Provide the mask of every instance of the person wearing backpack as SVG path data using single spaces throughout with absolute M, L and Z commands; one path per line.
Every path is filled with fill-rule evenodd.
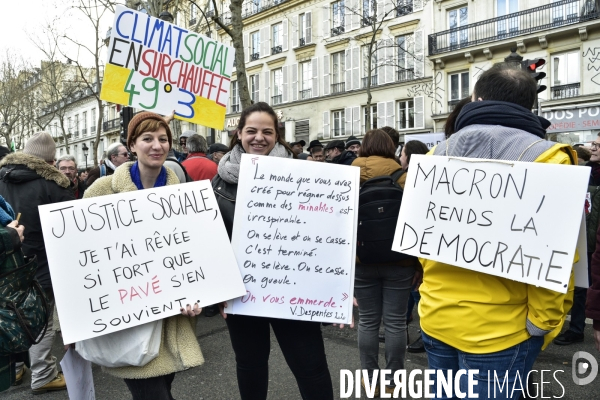
M 399 183 L 402 172 L 401 167 L 395 160 L 395 149 L 391 138 L 384 131 L 376 129 L 368 131 L 363 139 L 359 157 L 354 160 L 352 166 L 360 167 L 359 222 L 354 294 L 359 308 L 358 343 L 362 369 L 368 369 L 369 379 L 373 379 L 373 370 L 379 370 L 378 358 L 379 350 L 379 329 L 382 319 L 385 327 L 385 345 L 386 369 L 392 371 L 387 378 L 393 380 L 394 372 L 405 368 L 404 362 L 407 342 L 406 309 L 415 273 L 420 267 L 417 259 L 391 251 L 391 244 L 399 211 L 402 192 Z M 386 393 L 393 393 L 394 387 L 386 387 Z M 376 220 L 381 215 L 386 219 Z M 376 397 L 379 390 L 377 386 Z

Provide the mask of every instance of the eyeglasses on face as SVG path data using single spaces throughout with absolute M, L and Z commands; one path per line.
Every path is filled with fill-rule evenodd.
M 591 148 L 592 150 L 596 150 L 600 148 L 600 143 L 594 142 L 591 143 Z
M 129 156 L 129 153 L 127 152 L 123 152 L 125 153 L 119 153 L 119 155 L 127 157 Z

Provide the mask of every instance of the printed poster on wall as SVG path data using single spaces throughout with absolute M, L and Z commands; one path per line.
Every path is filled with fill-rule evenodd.
M 56 303 L 60 319 L 64 342 L 70 343 L 114 332 L 178 314 L 181 308 L 198 302 L 201 307 L 238 297 L 245 293 L 244 287 L 222 218 L 209 181 L 202 181 L 40 206 L 40 215 Z
M 350 323 L 352 318 L 353 294 L 359 179 L 359 167 L 354 167 L 244 154 L 241 162 L 232 243 L 246 289 L 245 295 L 228 303 L 227 313 L 334 323 Z
M 102 100 L 168 115 L 175 111 L 175 118 L 217 129 L 223 129 L 234 58 L 234 49 L 210 38 L 129 8 L 119 5 L 116 9 L 108 50 L 103 82 L 100 96 Z
M 418 155 L 412 155 L 392 250 L 550 289 L 562 293 L 566 293 L 573 264 L 589 177 L 589 168 L 565 165 Z

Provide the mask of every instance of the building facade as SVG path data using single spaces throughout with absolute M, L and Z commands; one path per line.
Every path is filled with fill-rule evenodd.
M 570 143 L 589 141 L 600 132 L 600 17 L 598 0 L 525 1 L 521 0 L 395 0 L 391 1 L 363 0 L 253 0 L 244 3 L 242 14 L 246 71 L 252 100 L 269 102 L 278 113 L 287 141 L 319 139 L 325 141 L 365 135 L 367 114 L 371 116 L 371 127 L 394 126 L 402 134 L 442 132 L 448 114 L 459 100 L 471 94 L 478 76 L 496 62 L 504 61 L 514 46 L 524 59 L 542 58 L 547 62 L 539 71 L 547 73 L 541 83 L 548 88 L 539 95 L 539 113 L 554 123 L 548 130 L 550 139 Z M 210 19 L 215 13 L 226 25 L 231 22 L 227 4 L 221 2 L 217 13 L 211 3 L 194 2 L 179 10 L 178 23 L 187 23 L 188 28 L 230 44 L 231 38 Z M 225 144 L 237 124 L 241 109 L 236 79 L 233 73 L 224 132 L 219 140 Z M 369 68 L 372 98 L 369 105 L 367 92 Z

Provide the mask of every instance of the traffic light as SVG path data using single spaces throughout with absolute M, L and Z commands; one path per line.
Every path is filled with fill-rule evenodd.
M 128 131 L 127 131 L 129 123 L 133 117 L 133 107 L 121 107 L 120 114 L 120 127 L 121 125 L 120 135 L 121 143 L 125 146 L 127 142 L 127 139 Z
M 526 70 L 538 83 L 537 88 L 537 94 L 547 89 L 546 85 L 540 85 L 540 80 L 546 77 L 546 73 L 542 72 L 539 72 L 536 70 L 545 64 L 545 60 L 542 58 L 537 58 L 539 59 L 525 60 L 521 61 L 521 65 L 522 69 Z

